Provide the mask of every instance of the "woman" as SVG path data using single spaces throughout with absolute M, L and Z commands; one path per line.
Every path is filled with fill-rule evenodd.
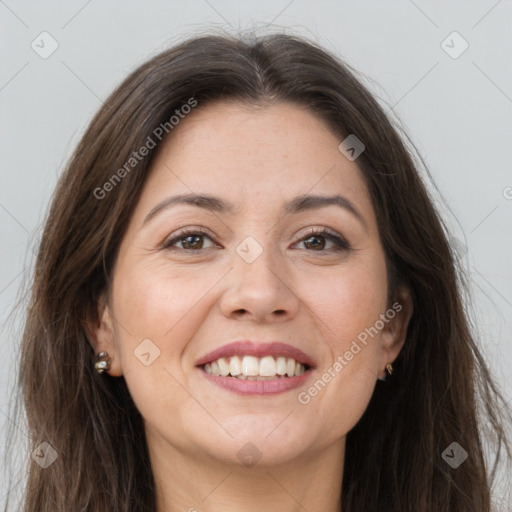
M 313 44 L 284 34 L 247 40 L 221 36 L 196 37 L 158 55 L 132 73 L 107 100 L 89 126 L 58 185 L 43 234 L 23 340 L 19 379 L 33 444 L 24 511 L 215 511 L 219 510 L 461 512 L 490 510 L 491 466 L 486 466 L 484 426 L 498 462 L 502 448 L 510 459 L 504 416 L 509 414 L 470 332 L 462 300 L 463 289 L 445 230 L 406 147 L 375 100 L 344 63 Z

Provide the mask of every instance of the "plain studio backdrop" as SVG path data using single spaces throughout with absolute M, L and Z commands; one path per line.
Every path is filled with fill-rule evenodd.
M 88 123 L 111 91 L 139 64 L 186 37 L 216 27 L 236 32 L 254 28 L 260 34 L 276 31 L 304 35 L 332 51 L 361 72 L 360 77 L 390 114 L 398 117 L 425 160 L 445 202 L 435 192 L 435 198 L 471 282 L 473 318 L 486 359 L 508 399 L 512 398 L 512 265 L 512 170 L 512 73 L 509 58 L 512 53 L 512 2 L 491 0 L 442 2 L 405 0 L 348 2 L 344 1 L 266 0 L 239 2 L 234 0 L 148 1 L 80 0 L 39 2 L 0 0 L 1 109 L 0 262 L 0 312 L 2 356 L 0 360 L 0 417 L 2 452 L 7 426 L 11 420 L 11 390 L 17 364 L 21 316 L 10 314 L 23 285 L 29 280 L 44 217 L 58 177 Z M 4 474 L 0 483 L 0 506 L 7 491 Z M 17 423 L 21 438 L 28 443 L 22 422 Z

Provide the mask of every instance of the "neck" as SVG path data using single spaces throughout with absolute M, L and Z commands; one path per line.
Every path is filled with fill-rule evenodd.
M 263 465 L 261 461 L 250 467 L 239 464 L 223 463 L 206 455 L 202 456 L 192 455 L 176 449 L 163 440 L 149 444 L 151 463 L 156 486 L 157 512 L 237 512 L 241 510 L 245 512 L 259 512 L 263 509 L 267 512 L 299 512 L 318 510 L 325 512 L 341 512 L 341 485 L 342 481 L 345 438 L 342 439 L 321 452 L 313 455 L 309 453 L 277 465 Z

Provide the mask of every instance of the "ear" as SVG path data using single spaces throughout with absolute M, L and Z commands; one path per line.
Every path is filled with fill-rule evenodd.
M 102 351 L 107 351 L 110 358 L 110 369 L 105 371 L 110 375 L 118 377 L 122 375 L 122 369 L 114 331 L 113 320 L 107 300 L 106 292 L 99 297 L 97 304 L 97 309 L 94 313 L 90 312 L 83 323 L 86 336 L 94 351 L 95 355 Z
M 413 312 L 413 303 L 412 296 L 409 289 L 404 286 L 399 288 L 394 301 L 390 307 L 386 312 L 385 316 L 387 320 L 381 334 L 381 358 L 379 364 L 379 372 L 378 376 L 381 380 L 386 376 L 385 370 L 387 363 L 393 363 L 398 356 L 405 343 L 407 333 L 407 329 Z

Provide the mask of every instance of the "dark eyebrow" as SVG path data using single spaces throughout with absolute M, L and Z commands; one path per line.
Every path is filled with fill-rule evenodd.
M 305 195 L 299 196 L 286 203 L 283 207 L 283 214 L 293 214 L 334 205 L 342 208 L 348 211 L 353 215 L 367 228 L 367 225 L 363 216 L 350 200 L 340 195 L 325 196 L 323 195 L 309 195 Z
M 143 225 L 145 224 L 161 211 L 180 204 L 188 204 L 214 212 L 221 213 L 236 213 L 235 206 L 234 204 L 213 196 L 205 194 L 194 194 L 191 193 L 168 197 L 156 205 L 148 214 L 143 221 Z
M 207 194 L 193 194 L 191 193 L 168 197 L 156 205 L 148 214 L 143 221 L 143 225 L 147 223 L 161 211 L 179 204 L 186 204 L 196 206 L 217 213 L 229 213 L 234 214 L 239 212 L 233 203 Z M 338 195 L 329 196 L 319 195 L 310 195 L 306 194 L 297 197 L 285 203 L 282 209 L 283 215 L 300 213 L 306 211 L 334 205 L 343 208 L 351 213 L 367 228 L 366 222 L 361 214 L 352 203 L 345 197 Z

